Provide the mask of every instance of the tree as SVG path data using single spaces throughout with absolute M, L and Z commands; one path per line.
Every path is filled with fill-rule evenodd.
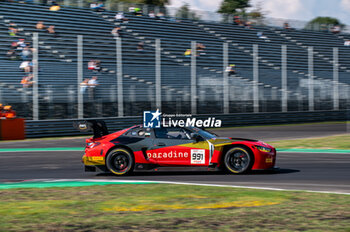
M 235 14 L 239 12 L 244 12 L 245 10 L 245 8 L 250 7 L 249 0 L 223 0 L 218 11 L 216 12 L 223 14 Z
M 200 17 L 196 15 L 197 14 L 189 9 L 189 4 L 186 3 L 180 7 L 177 11 L 175 15 L 176 18 L 186 18 L 190 19 L 199 20 L 200 18 Z
M 267 13 L 267 12 L 263 10 L 262 2 L 258 2 L 256 5 L 247 15 L 254 19 L 257 19 L 262 20 L 265 16 Z
M 327 29 L 331 26 L 340 26 L 342 29 L 345 25 L 341 23 L 338 19 L 330 17 L 317 17 L 307 23 L 305 27 L 305 29 L 310 29 L 329 30 Z

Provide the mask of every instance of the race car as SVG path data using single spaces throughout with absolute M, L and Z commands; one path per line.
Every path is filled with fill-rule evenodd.
M 86 146 L 82 161 L 85 167 L 85 171 L 95 171 L 98 169 L 104 172 L 109 172 L 119 175 L 126 175 L 138 170 L 155 170 L 159 167 L 205 167 L 216 170 L 225 170 L 230 173 L 240 174 L 248 172 L 252 170 L 264 170 L 274 168 L 276 160 L 276 149 L 270 145 L 260 141 L 240 138 L 232 138 L 220 137 L 206 130 L 194 127 L 172 127 L 146 128 L 141 125 L 137 125 L 109 134 L 106 125 L 103 121 L 90 120 L 88 121 L 78 122 L 76 125 L 80 131 L 93 131 L 94 135 L 92 138 L 86 139 Z

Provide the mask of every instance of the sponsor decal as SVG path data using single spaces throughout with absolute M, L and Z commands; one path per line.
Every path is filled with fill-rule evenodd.
M 100 161 L 104 159 L 104 157 L 94 156 L 90 158 L 92 159 L 90 160 L 95 161 Z
M 191 164 L 204 164 L 205 162 L 205 150 L 203 149 L 192 149 L 191 152 Z
M 159 159 L 173 159 L 184 158 L 188 158 L 189 156 L 188 152 L 183 152 L 171 151 L 169 152 L 148 152 L 147 154 L 148 158 Z
M 209 117 L 205 119 L 198 119 L 194 117 L 193 118 L 191 114 L 162 114 L 157 108 L 157 111 L 144 111 L 143 118 L 143 124 L 145 128 L 151 128 L 170 127 L 203 127 L 207 128 L 220 127 L 222 126 L 222 121 L 219 119 L 214 118 L 216 117 Z

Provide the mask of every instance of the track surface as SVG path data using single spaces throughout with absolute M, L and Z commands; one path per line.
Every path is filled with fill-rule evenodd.
M 343 192 L 350 193 L 350 154 L 328 154 L 306 153 L 278 153 L 277 164 L 281 169 L 276 172 L 265 172 L 257 171 L 250 174 L 242 175 L 231 175 L 215 172 L 189 171 L 173 172 L 164 169 L 157 172 L 150 172 L 136 173 L 132 176 L 119 177 L 108 174 L 94 173 L 84 173 L 82 165 L 80 161 L 83 153 L 74 151 L 54 151 L 50 152 L 16 152 L 0 153 L 0 181 L 12 181 L 28 179 L 67 178 L 112 179 L 135 180 L 154 180 L 233 185 L 309 190 Z M 267 140 L 273 140 L 287 138 L 299 138 L 303 135 L 302 128 L 308 131 L 304 131 L 305 137 L 337 134 L 346 133 L 344 125 L 340 124 L 327 125 L 325 124 L 310 126 L 280 126 L 265 128 L 261 127 L 240 129 L 241 133 L 234 129 L 229 131 L 223 130 L 215 131 L 220 135 L 224 136 L 229 134 L 233 136 L 256 138 Z M 1 148 L 63 147 L 80 146 L 84 146 L 84 138 L 75 139 L 65 139 L 53 141 L 49 140 L 44 141 L 4 142 L 0 143 Z

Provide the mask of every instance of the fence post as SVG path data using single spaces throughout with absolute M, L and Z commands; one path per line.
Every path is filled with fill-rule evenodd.
M 39 42 L 38 44 L 39 37 L 37 32 L 36 32 L 34 33 L 33 34 L 33 83 L 33 120 L 38 120 L 39 118 L 39 96 L 38 87 L 39 87 L 38 66 L 39 62 L 38 61 L 39 55 L 38 57 L 39 49 Z
M 82 35 L 78 35 L 77 38 L 77 75 L 78 73 L 77 80 L 77 86 L 78 108 L 78 118 L 82 118 L 84 117 L 83 104 L 83 94 L 80 89 L 80 83 L 84 82 L 83 81 L 83 37 Z
M 334 48 L 333 49 L 333 109 L 335 110 L 339 110 L 339 85 L 338 80 L 339 82 L 339 77 L 338 66 L 339 68 L 338 59 L 338 48 L 336 47 Z
M 228 43 L 224 43 L 223 46 L 223 108 L 224 114 L 228 114 L 229 112 L 229 87 L 228 78 L 228 74 L 225 69 L 227 68 L 229 64 L 228 51 Z
M 193 115 L 197 113 L 197 90 L 196 69 L 196 41 L 192 41 L 191 44 L 191 112 Z
M 155 44 L 156 44 L 155 53 L 156 60 L 155 65 L 156 63 L 155 72 L 156 75 L 155 80 L 155 84 L 156 90 L 155 88 L 156 94 L 156 108 L 160 110 L 161 111 L 162 102 L 161 97 L 162 96 L 161 89 L 161 41 L 160 39 L 156 39 Z
M 282 54 L 282 71 L 281 75 L 282 79 L 281 81 L 282 87 L 282 112 L 287 112 L 288 110 L 288 104 L 287 85 L 287 45 L 282 45 L 281 56 Z
M 308 73 L 309 77 L 308 86 L 308 95 L 309 111 L 314 111 L 314 90 L 313 79 L 314 75 L 313 62 L 313 47 L 309 47 L 308 50 Z
M 83 0 L 78 0 L 78 6 L 79 8 L 83 8 L 84 7 Z
M 258 53 L 258 46 L 257 44 L 253 44 L 253 84 L 253 103 L 254 113 L 258 113 L 259 111 L 259 91 L 258 87 L 259 79 L 259 72 Z
M 117 83 L 118 101 L 118 116 L 120 117 L 124 116 L 124 111 L 123 88 L 123 79 L 122 60 L 122 42 L 120 37 L 117 37 L 116 41 L 116 45 L 117 63 Z
M 118 11 L 123 12 L 124 12 L 124 3 L 122 2 L 118 2 Z

